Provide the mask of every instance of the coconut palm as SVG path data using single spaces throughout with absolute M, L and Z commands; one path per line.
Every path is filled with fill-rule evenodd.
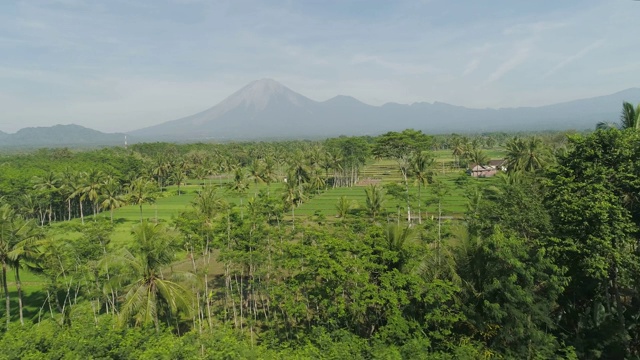
M 113 277 L 113 284 L 123 283 L 127 284 L 120 309 L 120 320 L 124 323 L 132 323 L 137 326 L 153 324 L 158 330 L 160 318 L 170 319 L 175 316 L 181 311 L 189 315 L 191 308 L 192 300 L 187 289 L 178 283 L 164 278 L 162 270 L 171 264 L 180 248 L 177 238 L 160 224 L 153 224 L 145 221 L 132 229 L 135 245 L 130 249 L 123 249 L 120 255 L 110 260 L 114 264 L 122 265 L 122 272 Z
M 2 284 L 5 295 L 6 317 L 6 324 L 8 327 L 10 320 L 10 295 L 8 289 L 7 273 L 10 267 L 14 269 L 16 277 L 16 283 L 18 292 L 20 317 L 21 323 L 23 323 L 22 308 L 22 291 L 19 273 L 19 268 L 24 265 L 24 260 L 35 257 L 33 255 L 36 249 L 32 244 L 31 240 L 35 240 L 40 234 L 37 229 L 33 221 L 24 219 L 9 205 L 5 203 L 0 206 L 0 261 L 2 265 Z
M 516 137 L 509 140 L 506 145 L 507 153 L 506 160 L 509 171 L 515 171 L 534 172 L 542 169 L 549 163 L 551 156 L 549 149 L 545 147 L 541 139 L 535 136 L 525 139 Z
M 72 206 L 71 208 L 72 199 L 72 195 L 75 191 L 74 185 L 73 170 L 67 167 L 60 176 L 59 189 L 58 187 L 59 192 L 64 200 L 67 204 L 67 210 L 68 216 L 67 220 L 71 220 Z
M 467 157 L 470 163 L 478 165 L 485 165 L 489 162 L 489 158 L 486 154 L 485 152 L 480 149 L 476 148 L 474 148 L 468 153 Z
M 620 125 L 621 129 L 640 129 L 640 103 L 635 108 L 630 102 L 623 102 L 623 107 L 622 112 L 620 116 Z
M 418 184 L 418 218 L 419 224 L 422 224 L 421 213 L 421 191 L 422 187 L 429 183 L 431 183 L 433 179 L 434 173 L 432 169 L 435 161 L 428 153 L 422 152 L 413 158 L 411 162 L 410 175 L 414 178 L 414 182 Z
M 103 179 L 106 177 L 102 171 L 95 169 L 91 169 L 86 175 L 83 189 L 82 190 L 85 199 L 88 199 L 92 204 L 92 209 L 94 217 L 94 221 L 96 221 L 98 211 L 99 211 L 101 188 L 103 187 Z
M 141 224 L 143 221 L 143 204 L 147 203 L 150 204 L 155 202 L 155 192 L 156 188 L 154 183 L 141 177 L 134 180 L 129 186 L 129 191 L 128 195 L 129 199 L 129 203 L 134 204 L 139 206 L 140 212 L 140 218 Z
M 620 119 L 619 123 L 611 122 L 599 122 L 596 126 L 596 130 L 605 130 L 618 128 L 622 130 L 627 129 L 640 129 L 640 103 L 635 107 L 630 103 L 625 101 L 623 104 L 623 108 L 620 115 Z
M 353 207 L 353 203 L 352 202 L 348 200 L 346 196 L 341 196 L 338 200 L 335 207 L 337 212 L 336 217 L 343 218 L 347 217 L 346 216 Z
M 186 178 L 187 168 L 186 166 L 175 166 L 172 170 L 170 177 L 171 181 L 178 186 L 178 194 L 180 197 L 181 193 L 181 186 L 183 182 L 184 182 Z
M 366 199 L 366 207 L 368 212 L 374 220 L 382 210 L 384 202 L 384 194 L 381 188 L 376 185 L 371 185 L 365 189 Z
M 292 228 L 296 229 L 295 228 L 295 208 L 303 202 L 305 197 L 304 190 L 302 185 L 297 185 L 295 181 L 291 180 L 286 182 L 282 197 L 284 203 L 286 208 L 290 208 L 292 212 Z M 294 176 L 292 173 L 289 178 Z
M 151 173 L 157 180 L 161 193 L 163 189 L 164 180 L 168 177 L 171 172 L 172 166 L 171 162 L 165 157 L 161 157 L 156 159 L 151 169 Z
M 394 224 L 388 224 L 385 231 L 386 248 L 391 251 L 396 252 L 397 256 L 390 260 L 389 267 L 400 270 L 405 263 L 407 256 L 405 248 L 405 243 L 413 236 L 413 232 L 411 228 L 407 227 L 402 228 Z
M 37 260 L 39 253 L 39 249 L 37 241 L 42 238 L 43 234 L 33 220 L 26 220 L 20 216 L 15 216 L 10 226 L 12 234 L 11 250 L 8 255 L 14 269 L 16 288 L 18 297 L 19 315 L 20 323 L 24 326 L 23 307 L 23 300 L 22 285 L 20 277 L 20 269 Z
M 48 218 L 50 224 L 52 220 L 53 206 L 53 200 L 54 194 L 58 191 L 59 179 L 57 175 L 53 172 L 50 171 L 41 177 L 36 177 L 38 176 L 32 178 L 33 188 L 37 191 L 39 195 L 46 199 L 48 203 Z
M 114 177 L 108 176 L 105 180 L 102 187 L 101 192 L 102 201 L 100 204 L 101 207 L 105 209 L 109 209 L 110 213 L 110 220 L 113 224 L 113 211 L 117 208 L 119 208 L 126 205 L 126 200 L 122 192 L 121 185 Z
M 237 193 L 243 193 L 248 190 L 249 185 L 247 181 L 247 176 L 244 170 L 240 167 L 235 167 L 232 182 L 227 184 L 229 189 Z
M 78 198 L 79 208 L 80 215 L 82 224 L 84 224 L 84 216 L 83 203 L 86 198 L 85 188 L 87 181 L 87 174 L 83 172 L 76 172 L 71 174 L 71 178 L 72 178 L 68 185 L 72 191 L 68 198 L 71 202 L 74 198 Z

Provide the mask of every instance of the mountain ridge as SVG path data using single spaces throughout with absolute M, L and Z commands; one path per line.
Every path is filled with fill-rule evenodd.
M 640 88 L 631 88 L 611 94 L 536 107 L 491 108 L 485 109 L 472 108 L 440 102 L 416 102 L 411 104 L 387 103 L 377 106 L 367 104 L 349 95 L 338 95 L 324 101 L 316 101 L 296 92 L 272 79 L 262 79 L 251 82 L 216 105 L 196 114 L 129 132 L 142 139 L 186 140 L 213 139 L 221 140 L 275 138 L 314 137 L 372 134 L 407 128 L 414 128 L 433 133 L 488 131 L 586 129 L 593 128 L 598 121 L 611 121 L 618 118 L 622 102 L 640 99 Z
M 593 129 L 599 121 L 618 122 L 622 101 L 640 102 L 640 88 L 634 87 L 611 94 L 534 107 L 490 108 L 472 108 L 440 102 L 415 102 L 411 104 L 402 104 L 390 102 L 380 105 L 369 105 L 349 95 L 338 95 L 323 101 L 315 101 L 294 91 L 272 79 L 260 79 L 252 82 L 235 92 L 216 105 L 196 114 L 129 132 L 129 143 L 144 141 L 256 140 L 263 139 L 316 138 L 344 135 L 375 135 L 388 131 L 414 128 L 430 133 L 542 130 Z M 124 143 L 124 133 L 105 133 L 82 126 L 73 124 L 47 127 L 31 127 L 21 129 L 14 133 L 0 132 L 0 147 L 95 146 L 119 145 Z
M 0 133 L 0 147 L 36 147 L 59 146 L 103 146 L 123 144 L 125 135 L 121 133 L 105 133 L 79 125 L 73 124 L 64 125 L 59 124 L 48 127 L 27 127 L 10 134 L 4 133 Z

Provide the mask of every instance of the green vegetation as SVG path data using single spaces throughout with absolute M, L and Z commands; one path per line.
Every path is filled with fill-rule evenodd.
M 290 359 L 345 358 L 366 359 L 637 358 L 640 314 L 638 239 L 640 220 L 640 134 L 634 129 L 609 128 L 589 134 L 501 134 L 430 136 L 414 130 L 387 133 L 378 137 L 341 137 L 322 141 L 210 144 L 139 144 L 125 150 L 116 148 L 75 152 L 59 149 L 4 156 L 0 161 L 0 255 L 2 261 L 3 325 L 0 336 L 1 358 L 43 358 Z M 470 164 L 487 164 L 490 159 L 505 159 L 508 170 L 490 178 L 474 178 L 464 172 Z

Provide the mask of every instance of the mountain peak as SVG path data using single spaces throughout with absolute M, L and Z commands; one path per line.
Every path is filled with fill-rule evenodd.
M 310 100 L 272 79 L 264 78 L 250 83 L 226 99 L 219 105 L 225 110 L 229 110 L 241 106 L 247 108 L 252 108 L 256 111 L 264 110 L 270 102 L 279 101 L 289 102 L 299 106 L 301 106 Z

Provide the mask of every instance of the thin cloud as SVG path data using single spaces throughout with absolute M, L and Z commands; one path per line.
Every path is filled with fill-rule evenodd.
M 496 81 L 500 79 L 505 75 L 513 70 L 526 61 L 529 57 L 531 52 L 529 47 L 521 47 L 515 54 L 500 65 L 494 72 L 490 74 L 487 80 L 487 83 L 491 83 Z
M 592 51 L 598 48 L 604 44 L 604 40 L 599 40 L 590 44 L 582 49 L 576 53 L 567 57 L 561 61 L 546 73 L 542 76 L 544 78 L 548 77 L 566 66 L 582 58 Z
M 462 74 L 464 76 L 471 74 L 473 72 L 477 69 L 479 65 L 480 59 L 476 58 L 472 60 L 466 65 L 466 66 Z

